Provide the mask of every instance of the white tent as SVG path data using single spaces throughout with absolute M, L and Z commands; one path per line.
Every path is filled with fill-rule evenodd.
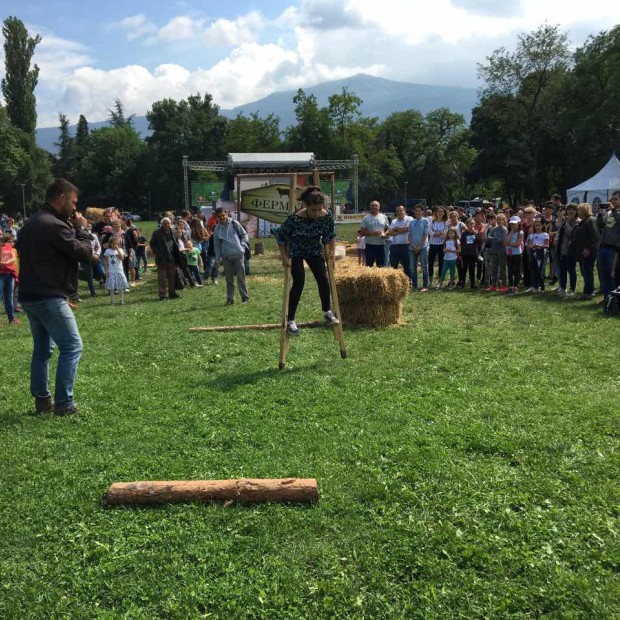
M 576 186 L 567 190 L 567 203 L 575 203 L 588 202 L 594 207 L 602 202 L 607 202 L 614 191 L 620 190 L 620 162 L 614 153 L 608 162 L 596 175 Z

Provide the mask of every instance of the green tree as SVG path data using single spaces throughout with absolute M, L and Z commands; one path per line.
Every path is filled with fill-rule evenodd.
M 88 154 L 81 163 L 80 186 L 85 202 L 96 204 L 114 204 L 122 210 L 135 210 L 142 200 L 145 193 L 145 145 L 133 127 L 127 126 L 97 128 L 90 133 Z
M 15 17 L 9 17 L 3 21 L 2 31 L 4 38 L 5 66 L 5 76 L 2 80 L 1 87 L 9 117 L 13 125 L 28 134 L 34 135 L 37 117 L 36 112 L 36 101 L 34 93 L 37 84 L 39 69 L 36 64 L 30 69 L 32 56 L 36 47 L 41 40 L 41 36 L 30 37 L 22 21 Z
M 155 102 L 146 116 L 152 133 L 147 139 L 148 187 L 152 197 L 154 210 L 175 209 L 181 208 L 183 204 L 183 190 L 182 159 L 185 154 L 191 160 L 223 160 L 226 156 L 226 140 L 227 120 L 219 114 L 219 107 L 213 103 L 211 95 L 207 94 L 203 96 L 197 94 L 180 101 L 167 99 Z
M 300 152 L 312 152 L 320 159 L 329 159 L 332 152 L 332 123 L 328 108 L 319 108 L 315 94 L 307 95 L 303 89 L 299 89 L 297 93 L 293 99 L 297 124 L 287 128 L 285 132 L 285 145 L 288 150 Z
M 413 109 L 392 113 L 381 125 L 378 132 L 379 143 L 383 149 L 392 148 L 402 165 L 402 174 L 395 185 L 394 198 L 402 198 L 404 183 L 408 183 L 408 198 L 426 198 L 430 203 L 453 201 L 463 196 L 465 190 L 466 176 L 475 156 L 475 152 L 469 143 L 469 131 L 462 115 L 453 113 L 446 108 L 440 108 L 424 116 L 418 111 Z
M 566 34 L 560 31 L 558 26 L 544 25 L 531 33 L 519 36 L 515 52 L 509 52 L 504 48 L 498 49 L 479 66 L 479 75 L 484 82 L 480 104 L 473 112 L 472 127 L 472 143 L 483 155 L 476 160 L 475 169 L 480 176 L 511 177 L 516 195 L 524 195 L 538 199 L 544 197 L 555 183 L 552 172 L 556 166 L 553 159 L 558 150 L 559 89 L 569 70 L 570 60 Z M 486 128 L 486 119 L 493 119 L 493 124 L 503 129 L 495 137 Z M 497 159 L 490 169 L 491 159 L 482 151 L 483 147 L 493 150 Z M 515 158 L 514 148 L 518 145 L 518 152 Z
M 69 122 L 67 117 L 64 113 L 59 113 L 59 137 L 55 145 L 58 149 L 58 153 L 54 165 L 54 176 L 58 177 L 62 177 L 75 182 L 75 140 L 71 135 L 69 129 Z
M 21 212 L 23 208 L 22 183 L 24 187 L 24 194 L 26 201 L 27 211 L 31 211 L 33 207 L 37 207 L 42 203 L 45 190 L 51 176 L 51 156 L 46 151 L 35 146 L 32 135 L 27 134 L 13 125 L 10 121 L 6 107 L 0 106 L 0 201 L 8 212 L 13 213 Z
M 279 118 L 271 114 L 261 119 L 256 111 L 248 117 L 241 113 L 234 119 L 227 121 L 226 151 L 230 153 L 241 152 L 278 152 L 282 147 L 279 125 Z
M 337 159 L 350 157 L 351 153 L 352 141 L 354 133 L 353 129 L 356 123 L 361 117 L 359 106 L 363 103 L 361 99 L 344 87 L 341 93 L 332 95 L 328 99 L 328 112 L 334 132 L 333 150 L 329 157 Z
M 18 129 L 10 122 L 6 108 L 0 106 L 0 205 L 12 211 L 16 204 L 16 195 L 17 189 L 22 180 L 22 172 L 27 167 L 28 152 L 25 148 Z
M 117 98 L 115 101 L 114 107 L 108 110 L 109 114 L 108 121 L 112 127 L 133 127 L 133 120 L 135 115 L 125 116 L 124 106 L 121 100 Z
M 440 108 L 427 114 L 425 120 L 425 139 L 423 146 L 425 161 L 420 180 L 422 194 L 432 203 L 437 202 L 453 202 L 463 195 L 465 183 L 465 174 L 471 166 L 476 154 L 469 142 L 470 134 L 462 115 L 450 112 L 447 108 Z
M 80 149 L 84 149 L 88 148 L 89 139 L 90 135 L 90 131 L 89 126 L 87 120 L 84 115 L 80 115 L 76 129 L 75 140 L 76 148 Z
M 563 169 L 562 186 L 569 187 L 596 173 L 614 151 L 620 153 L 620 53 L 620 25 L 611 29 L 589 37 L 583 46 L 577 49 L 574 55 L 574 68 L 563 84 L 561 97 L 564 109 L 560 122 L 559 134 L 562 138 Z

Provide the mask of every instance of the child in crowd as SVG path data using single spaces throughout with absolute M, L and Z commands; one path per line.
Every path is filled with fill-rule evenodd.
M 365 257 L 366 237 L 360 234 L 359 230 L 356 240 L 358 260 L 358 265 L 365 265 Z
M 530 251 L 530 270 L 532 286 L 526 291 L 532 293 L 539 293 L 544 291 L 544 271 L 546 251 L 549 247 L 549 235 L 544 229 L 544 223 L 539 219 L 535 219 L 533 223 L 532 231 L 528 237 L 527 246 Z
M 146 237 L 143 236 L 141 228 L 137 228 L 137 243 L 135 251 L 138 264 L 142 263 L 144 272 L 147 268 L 147 256 L 146 251 L 147 241 Z
M 185 241 L 185 247 L 184 256 L 190 273 L 195 283 L 196 287 L 203 287 L 203 279 L 200 273 L 199 267 L 198 267 L 201 256 L 200 248 L 194 247 L 192 240 Z
M 511 293 L 516 294 L 518 290 L 518 286 L 520 278 L 521 264 L 521 259 L 523 251 L 523 240 L 524 234 L 521 228 L 521 219 L 517 216 L 512 216 L 509 221 L 509 229 L 504 242 L 506 248 L 508 275 L 508 285 Z
M 187 238 L 185 227 L 183 221 L 178 221 L 176 227 L 176 233 L 178 241 L 178 244 L 180 252 L 185 252 L 185 245 Z
M 495 291 L 497 286 L 495 281 L 492 285 L 492 279 L 496 280 L 496 266 L 492 238 L 491 236 L 494 229 L 497 228 L 497 220 L 495 214 L 491 213 L 486 216 L 486 229 L 483 244 L 484 280 L 485 287 L 487 292 L 491 292 Z
M 17 262 L 16 255 L 13 245 L 13 235 L 10 233 L 6 233 L 3 238 L 3 243 L 0 249 L 0 294 L 4 299 L 4 305 L 9 324 L 18 325 L 22 322 L 15 317 L 14 291 L 17 280 L 17 271 L 16 266 Z
M 491 291 L 496 290 L 503 293 L 508 292 L 506 276 L 506 247 L 503 245 L 508 231 L 506 217 L 503 213 L 499 213 L 496 218 L 497 225 L 490 230 L 488 235 L 491 239 L 492 243 L 492 251 L 489 257 L 489 263 L 486 268 L 490 272 L 489 289 Z
M 120 247 L 118 237 L 112 236 L 109 240 L 108 247 L 104 254 L 106 277 L 106 289 L 110 292 L 111 304 L 115 304 L 115 291 L 119 291 L 120 303 L 124 305 L 124 294 L 128 289 L 128 283 L 123 268 L 123 260 L 125 257 L 125 253 Z
M 447 272 L 450 271 L 450 279 L 447 286 L 447 291 L 454 287 L 456 265 L 459 257 L 460 249 L 460 244 L 455 228 L 449 228 L 446 234 L 446 239 L 444 243 L 444 256 L 442 270 L 440 275 L 440 279 L 436 287 L 437 289 L 441 289 Z
M 129 248 L 129 258 L 128 269 L 130 277 L 131 282 L 131 286 L 135 286 L 136 282 L 140 280 L 139 275 L 139 265 L 136 254 L 134 248 Z
M 461 278 L 458 284 L 459 288 L 464 288 L 466 275 L 469 273 L 470 287 L 476 289 L 476 265 L 478 260 L 482 239 L 480 234 L 476 232 L 475 227 L 476 222 L 473 218 L 469 218 L 466 223 L 467 228 L 463 233 L 460 240 L 461 250 L 461 258 L 463 262 L 463 268 Z

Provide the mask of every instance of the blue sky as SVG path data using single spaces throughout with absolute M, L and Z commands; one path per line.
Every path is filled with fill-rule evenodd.
M 431 2 L 411 0 L 327 0 L 209 1 L 111 0 L 99 2 L 68 0 L 0 0 L 0 19 L 13 15 L 21 19 L 32 34 L 39 33 L 44 37 L 34 56 L 41 72 L 36 93 L 39 126 L 56 125 L 59 110 L 74 123 L 82 112 L 90 122 L 104 119 L 115 98 L 121 98 L 128 112 L 143 115 L 154 101 L 167 97 L 180 99 L 197 92 L 210 92 L 221 107 L 228 108 L 264 97 L 274 91 L 296 89 L 362 72 L 390 79 L 419 83 L 477 86 L 476 64 L 500 46 L 513 47 L 518 34 L 531 31 L 543 23 L 559 24 L 568 34 L 573 46 L 581 45 L 589 34 L 609 29 L 620 22 L 620 2 L 596 0 L 578 4 L 559 0 L 435 0 Z M 0 76 L 5 65 L 0 49 Z

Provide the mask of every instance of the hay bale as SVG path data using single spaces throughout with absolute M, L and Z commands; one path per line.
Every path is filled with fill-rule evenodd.
M 408 293 L 410 285 L 409 280 L 403 271 L 387 268 L 370 268 L 361 266 L 348 258 L 339 262 L 335 276 L 342 318 L 346 325 L 352 325 L 372 327 L 380 327 L 398 324 L 401 318 L 402 308 L 402 303 Z

